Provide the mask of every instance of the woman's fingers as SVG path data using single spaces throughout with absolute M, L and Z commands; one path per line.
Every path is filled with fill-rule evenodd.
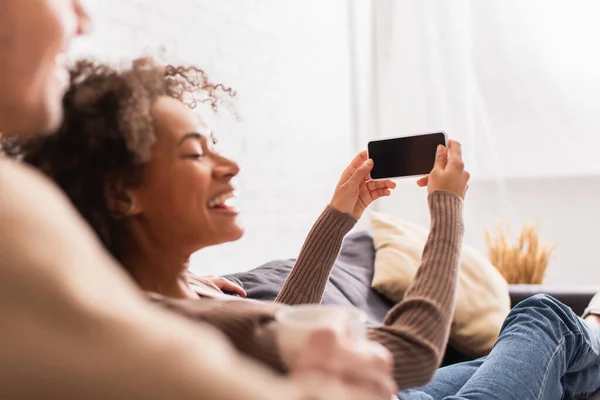
M 387 197 L 391 195 L 391 191 L 390 190 L 386 188 L 381 188 L 383 189 L 377 189 L 374 191 L 372 191 L 370 192 L 371 196 L 371 200 L 374 201 L 382 197 Z
M 364 163 L 367 159 L 367 154 L 366 150 L 365 150 L 358 153 L 347 166 L 342 173 L 338 185 L 341 185 L 346 183 Z
M 357 169 L 349 180 L 352 184 L 359 185 L 367 179 L 369 178 L 369 174 L 373 167 L 373 161 L 369 159 L 364 161 L 361 166 Z
M 358 153 L 353 159 L 350 164 L 350 166 L 353 166 L 357 168 L 364 163 L 367 159 L 367 152 L 368 151 L 364 150 Z
M 445 146 L 441 145 L 440 144 L 437 148 L 436 152 L 435 161 L 434 165 L 433 170 L 438 170 L 442 171 L 445 169 L 448 162 L 448 150 Z
M 222 277 L 212 277 L 208 279 L 213 282 L 218 288 L 225 292 L 241 295 L 239 296 L 244 297 L 248 296 L 243 288 L 236 284 Z
M 383 188 L 391 189 L 395 189 L 397 184 L 393 181 L 389 180 L 383 180 L 381 181 L 370 181 L 366 183 L 369 190 L 370 191 L 374 191 L 378 189 L 385 189 Z
M 445 191 L 454 193 L 463 198 L 467 189 L 467 184 L 471 175 L 464 169 L 464 163 L 462 159 L 462 150 L 459 142 L 452 140 L 449 143 L 449 158 L 446 168 L 434 167 L 428 178 L 427 184 L 429 193 L 436 191 Z M 438 151 L 438 156 L 441 154 Z M 442 146 L 440 149 L 444 149 Z
M 420 187 L 426 187 L 428 183 L 429 177 L 430 176 L 424 176 L 416 181 L 417 185 Z
M 366 185 L 372 202 L 382 197 L 386 197 L 391 195 L 391 190 L 396 189 L 396 183 L 390 180 L 385 180 L 381 181 L 370 181 L 366 182 Z
M 360 168 L 367 160 L 367 154 L 366 150 L 363 150 L 356 155 L 347 167 L 347 170 L 354 171 Z M 351 175 L 353 174 L 351 171 Z
M 450 139 L 449 144 L 450 158 L 450 162 L 460 169 L 464 169 L 464 164 L 462 156 L 462 147 L 460 143 L 456 141 Z

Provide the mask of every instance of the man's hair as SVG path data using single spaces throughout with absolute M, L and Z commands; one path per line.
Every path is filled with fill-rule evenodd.
M 124 222 L 125 215 L 119 214 L 107 205 L 108 196 L 124 202 L 130 201 L 124 190 L 139 185 L 144 167 L 148 163 L 155 140 L 155 128 L 151 110 L 153 104 L 158 97 L 167 96 L 177 99 L 193 108 L 200 102 L 208 102 L 214 110 L 218 107 L 220 93 L 236 95 L 231 89 L 210 83 L 204 71 L 192 66 L 187 67 L 158 64 L 150 58 L 134 60 L 128 68 L 120 69 L 88 60 L 81 60 L 70 70 L 71 84 L 63 100 L 64 122 L 54 135 L 0 138 L 0 149 L 6 155 L 17 158 L 39 169 L 59 185 L 82 215 L 91 225 L 113 256 L 120 260 L 129 237 Z

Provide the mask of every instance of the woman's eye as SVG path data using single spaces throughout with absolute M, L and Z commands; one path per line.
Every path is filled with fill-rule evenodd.
M 204 155 L 202 154 L 196 153 L 194 154 L 190 154 L 183 156 L 187 158 L 200 159 L 204 157 Z

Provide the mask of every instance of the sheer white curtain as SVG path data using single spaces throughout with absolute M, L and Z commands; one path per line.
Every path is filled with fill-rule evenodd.
M 372 67 L 370 71 L 372 86 L 367 94 L 373 105 L 367 112 L 371 122 L 368 137 L 383 137 L 443 129 L 463 143 L 467 165 L 473 176 L 467 206 L 467 240 L 484 250 L 484 229 L 493 227 L 497 219 L 510 222 L 516 232 L 525 221 L 540 222 L 542 238 L 559 245 L 557 255 L 548 274 L 548 282 L 600 284 L 600 263 L 596 250 L 600 237 L 597 227 L 600 222 L 600 26 L 600 2 L 592 0 L 563 1 L 523 0 L 373 0 L 372 5 Z M 380 209 L 413 218 L 425 224 L 427 214 L 422 195 L 409 183 L 404 183 L 395 198 L 382 203 Z
M 468 160 L 475 177 L 529 177 L 595 174 L 600 172 L 600 161 L 596 148 L 600 146 L 600 27 L 596 20 L 600 15 L 600 1 L 497 0 L 493 1 L 463 0 L 447 1 L 425 0 L 377 0 L 375 4 L 376 66 L 379 135 L 386 136 L 444 128 L 452 136 L 468 144 Z

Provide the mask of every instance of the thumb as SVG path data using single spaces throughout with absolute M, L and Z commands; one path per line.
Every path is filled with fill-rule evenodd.
M 359 184 L 364 181 L 372 169 L 374 164 L 372 159 L 368 159 L 356 170 L 350 179 L 350 181 L 354 184 Z
M 443 169 L 445 169 L 448 162 L 448 152 L 446 147 L 442 145 L 438 145 L 436 153 L 434 166 L 433 169 L 445 170 Z

